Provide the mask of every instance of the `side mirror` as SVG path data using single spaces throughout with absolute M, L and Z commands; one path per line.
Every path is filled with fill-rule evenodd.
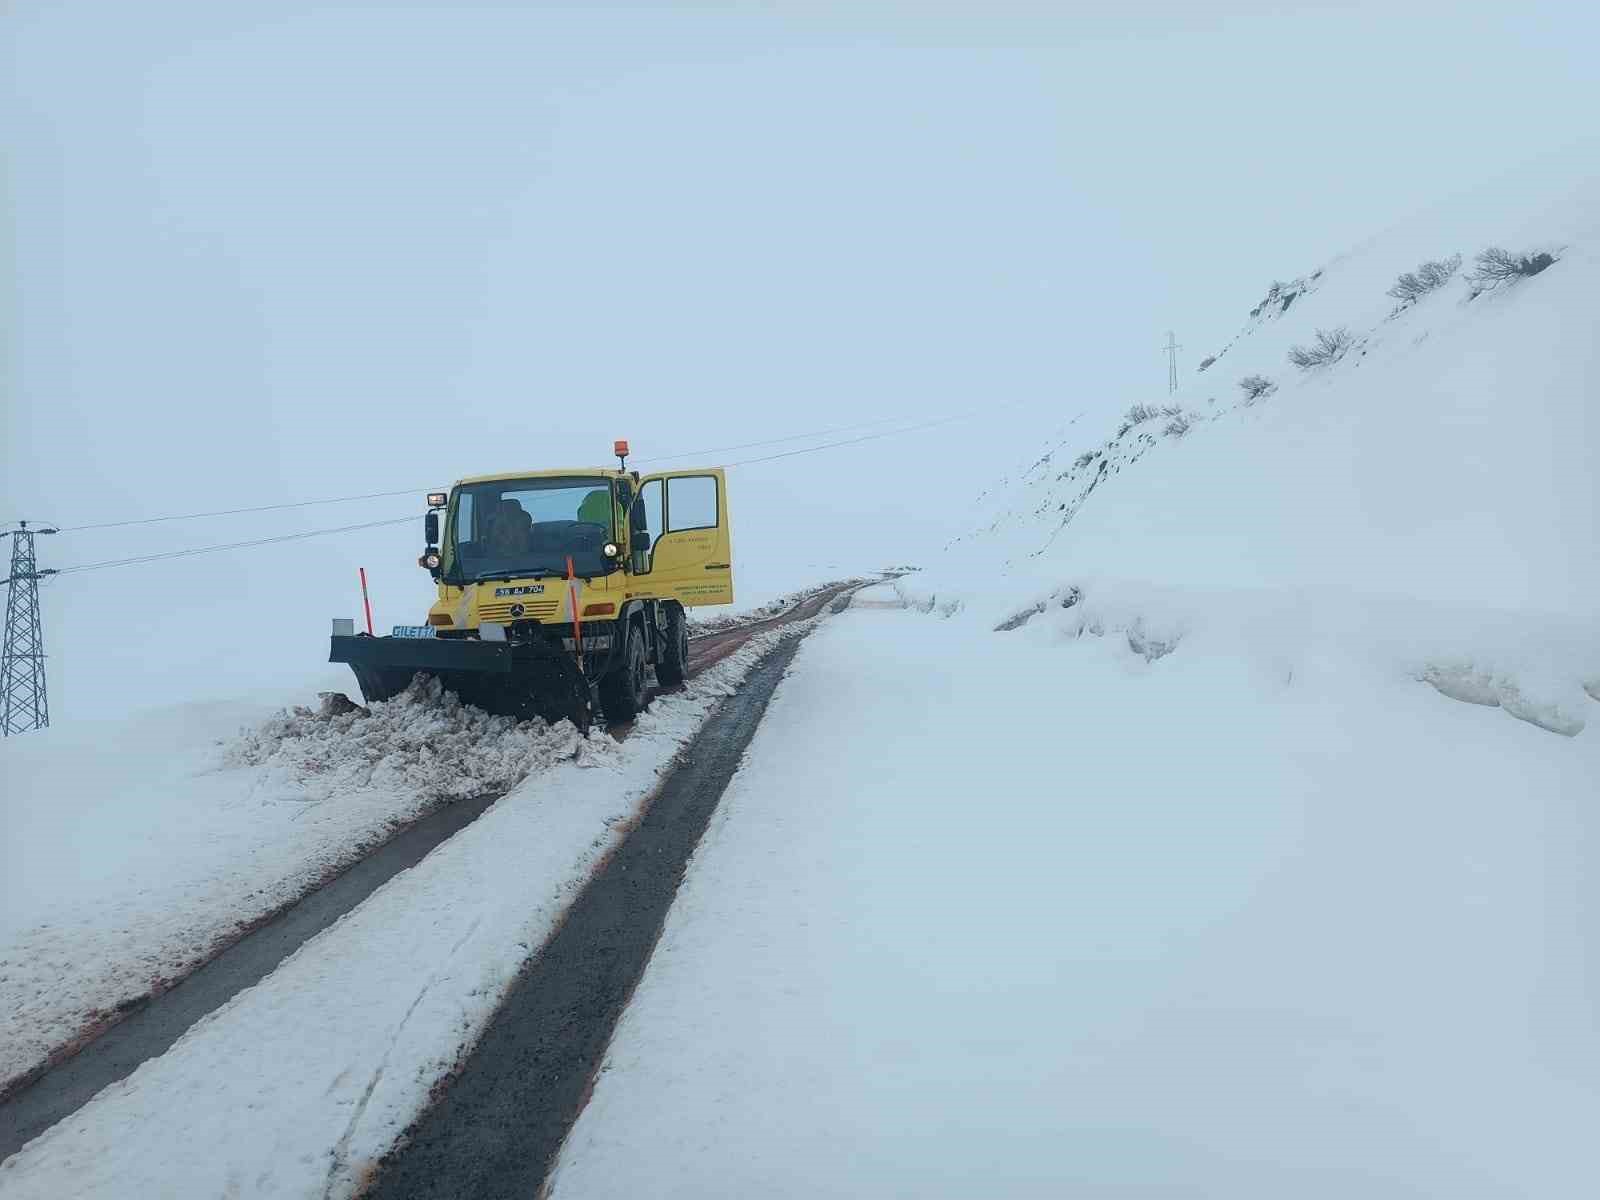
M 418 564 L 426 569 L 435 580 L 439 579 L 441 572 L 441 557 L 437 549 L 439 538 L 439 521 L 437 511 L 428 511 L 425 516 L 425 530 L 426 548 L 418 560 Z

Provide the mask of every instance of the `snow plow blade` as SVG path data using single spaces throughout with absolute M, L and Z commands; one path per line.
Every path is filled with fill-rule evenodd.
M 547 642 L 493 642 L 464 639 L 410 638 L 333 634 L 329 660 L 350 665 L 367 703 L 389 699 L 403 692 L 418 674 L 433 676 L 466 703 L 494 714 L 525 720 L 537 716 L 553 724 L 566 718 L 585 734 L 592 723 L 594 706 L 590 685 L 572 658 Z

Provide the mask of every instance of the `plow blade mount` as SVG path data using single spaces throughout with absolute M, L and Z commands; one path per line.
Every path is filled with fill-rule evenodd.
M 492 642 L 464 639 L 406 638 L 332 635 L 329 661 L 350 664 L 366 702 L 387 700 L 404 691 L 418 673 L 437 677 L 446 689 L 456 693 L 462 701 L 494 714 L 525 720 L 537 716 L 553 724 L 565 718 L 586 733 L 594 716 L 591 688 L 571 656 L 547 642 Z

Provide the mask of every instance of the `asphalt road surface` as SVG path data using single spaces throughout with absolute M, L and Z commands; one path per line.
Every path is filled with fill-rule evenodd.
M 411 1130 L 404 1144 L 381 1164 L 375 1185 L 365 1195 L 390 1200 L 453 1197 L 492 1198 L 535 1197 L 563 1140 L 584 1103 L 614 1027 L 648 961 L 688 862 L 797 648 L 799 635 L 775 646 L 707 722 L 651 802 L 639 825 L 595 874 L 558 929 L 525 971 L 448 1090 Z

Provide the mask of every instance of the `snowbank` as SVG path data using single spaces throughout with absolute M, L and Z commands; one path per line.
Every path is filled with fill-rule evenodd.
M 254 728 L 246 728 L 223 752 L 227 766 L 261 767 L 258 786 L 316 803 L 372 789 L 439 799 L 460 799 L 505 790 L 539 768 L 574 754 L 580 737 L 567 722 L 551 727 L 539 720 L 520 722 L 463 704 L 435 678 L 418 677 L 406 691 L 391 700 L 362 707 L 327 696 L 317 709 L 295 707 Z
M 21 1076 L 126 1005 L 181 978 L 247 928 L 299 897 L 444 801 L 506 790 L 533 772 L 574 757 L 579 737 L 569 724 L 514 723 L 462 705 L 434 681 L 367 710 L 293 707 L 279 711 L 248 704 L 192 706 L 143 715 L 127 721 L 73 724 L 5 742 L 0 758 L 5 775 L 4 902 L 0 920 L 0 1083 Z
M 536 773 L 412 869 L 397 875 L 349 915 L 306 944 L 268 977 L 195 1026 L 163 1056 L 148 1062 L 0 1165 L 0 1192 L 17 1197 L 263 1194 L 337 1196 L 352 1194 L 480 1032 L 522 965 L 547 936 L 598 861 L 619 841 L 657 779 L 721 697 L 729 694 L 776 639 L 799 632 L 798 625 L 758 636 L 675 694 L 657 699 L 622 744 L 595 730 L 567 761 Z
M 1148 596 L 1142 638 L 1130 639 L 1120 603 L 1055 611 L 1002 635 L 977 622 L 860 605 L 802 646 L 711 826 L 553 1177 L 556 1200 L 625 1195 L 1226 1196 L 1245 1200 L 1578 1195 L 1592 1178 L 1591 1132 L 1600 1118 L 1600 1040 L 1593 1018 L 1589 867 L 1600 738 L 1561 739 L 1483 708 L 1446 705 L 1426 687 L 1341 653 L 1303 657 L 1292 678 L 1236 653 L 1244 606 L 1161 608 Z

